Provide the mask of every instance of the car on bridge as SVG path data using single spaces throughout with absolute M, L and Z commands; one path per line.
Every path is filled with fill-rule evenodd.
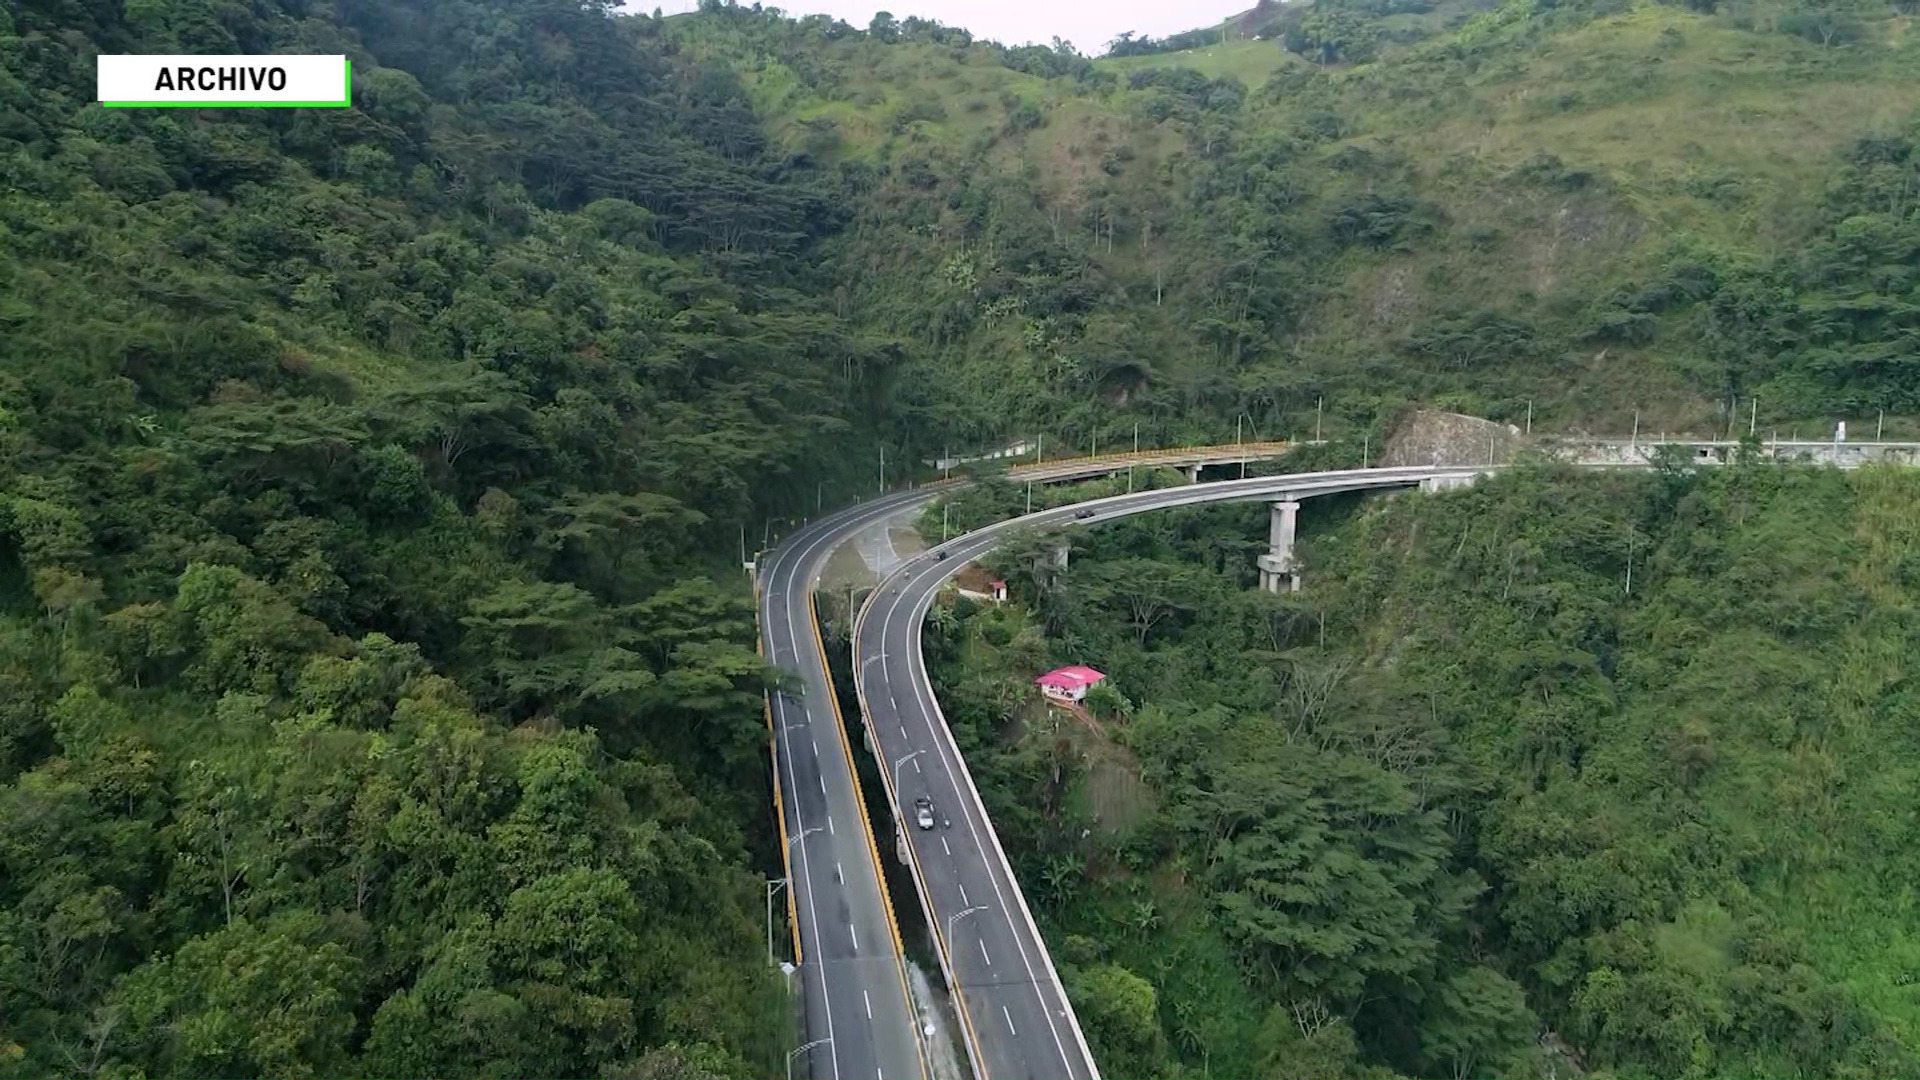
M 915 799 L 915 818 L 917 826 L 923 830 L 931 830 L 934 823 L 934 818 L 932 802 L 929 798 L 923 796 Z
M 1083 508 L 1075 512 L 1074 519 L 1086 519 L 1094 517 L 1097 512 L 1091 508 Z

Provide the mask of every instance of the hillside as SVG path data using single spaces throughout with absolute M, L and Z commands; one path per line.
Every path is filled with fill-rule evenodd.
M 1913 382 L 1900 363 L 1914 250 L 1903 193 L 1912 185 L 1910 121 L 1920 96 L 1920 72 L 1904 12 L 1872 5 L 1511 3 L 1492 9 L 1426 4 L 1314 4 L 1275 37 L 1092 61 L 1043 49 L 1003 50 L 914 19 L 869 33 L 721 8 L 671 23 L 685 49 L 734 64 L 777 139 L 863 192 L 850 230 L 833 240 L 841 311 L 909 342 L 889 431 L 925 450 L 1044 430 L 1073 445 L 1130 433 L 1136 419 L 1163 438 L 1217 435 L 1236 412 L 1273 434 L 1300 433 L 1322 397 L 1344 431 L 1375 423 L 1407 399 L 1516 420 L 1533 401 L 1536 421 L 1563 429 L 1625 430 L 1634 415 L 1667 430 L 1722 428 L 1728 400 L 1758 398 L 1760 424 L 1789 428 L 1920 412 Z
M 779 873 L 750 589 L 739 565 L 807 515 L 871 494 L 878 454 L 894 464 L 1039 434 L 1049 448 L 1306 435 L 1323 405 L 1335 461 L 1414 401 L 1547 427 L 1714 429 L 1757 396 L 1759 424 L 1803 431 L 1885 412 L 1889 434 L 1920 432 L 1920 377 L 1910 357 L 1920 233 L 1913 12 L 1875 0 L 1327 0 L 1255 10 L 1188 50 L 1159 43 L 1098 60 L 1039 46 L 1007 49 L 919 19 L 846 25 L 712 0 L 691 16 L 620 15 L 611 0 L 8 0 L 0 4 L 0 1076 L 774 1075 L 792 1046 L 791 1003 L 763 943 L 764 879 Z M 1175 884 L 1149 898 L 1103 878 L 1085 893 L 1018 805 L 1004 819 L 1039 877 L 1114 1075 L 1407 1071 L 1454 1075 L 1550 1065 L 1521 1051 L 1528 1016 L 1560 1029 L 1598 1068 L 1898 1072 L 1910 1038 L 1902 912 L 1822 851 L 1815 825 L 1849 829 L 1848 852 L 1900 840 L 1858 808 L 1824 803 L 1823 760 L 1893 742 L 1887 719 L 1859 703 L 1898 692 L 1899 619 L 1846 627 L 1819 573 L 1767 574 L 1760 549 L 1811 514 L 1825 531 L 1795 558 L 1841 559 L 1852 520 L 1861 564 L 1846 572 L 1896 609 L 1907 585 L 1896 495 L 1819 486 L 1764 504 L 1744 488 L 1686 487 L 1688 513 L 1661 537 L 1673 569 L 1660 602 L 1685 609 L 1637 626 L 1647 671 L 1604 672 L 1608 691 L 1649 710 L 1612 725 L 1471 704 L 1565 654 L 1502 653 L 1507 666 L 1378 675 L 1377 693 L 1462 703 L 1450 720 L 1491 773 L 1561 751 L 1574 735 L 1640 771 L 1628 779 L 1698 793 L 1716 829 L 1784 779 L 1791 843 L 1720 830 L 1701 859 L 1648 876 L 1638 926 L 1461 909 L 1466 871 L 1554 878 L 1530 834 L 1413 821 L 1412 879 L 1440 893 L 1409 901 L 1374 966 L 1312 968 L 1342 1006 L 1357 976 L 1402 979 L 1378 1010 L 1335 1023 L 1250 938 L 1208 928 L 1176 943 L 1188 968 L 1152 968 L 1153 951 L 1240 887 L 1167 859 L 1210 827 L 1202 816 L 1153 815 L 1184 750 L 1286 765 L 1233 687 L 1146 683 L 1167 721 L 1100 797 L 1160 829 L 1136 860 Z M 99 53 L 346 52 L 356 75 L 347 110 L 107 110 L 93 106 Z M 1379 552 L 1415 549 L 1418 520 L 1356 525 L 1329 552 L 1354 591 L 1334 593 L 1336 649 L 1384 670 L 1399 656 L 1391 628 L 1444 623 L 1575 640 L 1594 625 L 1569 598 L 1565 622 L 1515 627 L 1485 599 L 1449 609 L 1433 551 L 1400 578 Z M 1815 704 L 1853 726 L 1645 738 L 1673 648 L 1712 646 L 1688 680 L 1717 723 L 1739 721 L 1744 648 L 1762 648 L 1800 723 Z M 1832 695 L 1781 644 L 1713 620 L 1830 633 L 1822 655 L 1852 674 Z M 1676 815 L 1685 799 L 1622 818 L 1677 860 L 1702 834 Z M 1652 994 L 1711 975 L 1690 1025 L 1628 1013 Z M 1224 535 L 1178 580 L 1231 611 Z M 1137 633 L 1110 607 L 1071 625 L 1081 642 Z M 1466 982 L 1435 987 L 1410 956 L 1468 957 Z M 1598 796 L 1575 782 L 1539 805 L 1577 820 Z M 1855 915 L 1858 934 L 1823 936 L 1806 913 L 1831 904 Z M 1506 788 L 1446 790 L 1465 813 L 1495 815 Z M 1488 550 L 1505 577 L 1529 580 L 1533 548 Z M 1667 497 L 1624 484 L 1609 502 L 1618 519 Z M 1022 659 L 1056 648 L 1030 627 L 1013 636 Z M 1003 799 L 1030 793 L 984 759 Z
M 1316 499 L 1302 516 L 1308 588 L 1276 597 L 1253 587 L 1264 506 L 1178 510 L 1075 532 L 1069 567 L 1058 570 L 1042 542 L 1013 545 L 989 561 L 1014 594 L 1005 608 L 958 600 L 932 617 L 927 645 L 948 717 L 1032 894 L 1103 1067 L 1127 1076 L 1910 1076 L 1920 1064 L 1909 798 L 1920 763 L 1908 662 L 1916 644 L 1916 478 L 1907 470 L 1838 471 L 1757 463 L 1697 474 L 1683 467 L 1602 477 L 1544 470 L 1506 474 L 1461 493 Z M 1039 702 L 1031 675 L 1064 663 L 1088 663 L 1111 677 L 1088 696 L 1091 724 Z M 954 500 L 958 527 L 1008 512 L 976 494 Z
M 810 249 L 838 224 L 829 187 L 780 167 L 725 71 L 675 60 L 648 34 L 659 27 L 580 3 L 86 4 L 0 4 L 0 1076 L 771 1076 L 791 1046 L 789 1001 L 763 944 L 763 876 L 776 866 L 752 603 L 736 554 L 783 491 L 846 498 L 837 470 L 867 461 L 840 365 L 882 353 L 827 312 Z M 268 51 L 350 53 L 353 110 L 111 110 L 94 107 L 93 54 Z

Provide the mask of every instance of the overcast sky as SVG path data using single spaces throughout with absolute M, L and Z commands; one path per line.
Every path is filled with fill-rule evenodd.
M 819 13 L 832 15 L 864 29 L 876 11 L 887 10 L 900 19 L 912 15 L 967 29 L 977 37 L 1008 44 L 1047 43 L 1057 35 L 1091 56 L 1103 52 L 1107 42 L 1127 30 L 1157 37 L 1210 24 L 1253 7 L 1254 0 L 995 0 L 791 0 L 763 3 L 796 16 Z M 669 15 L 696 9 L 698 0 L 629 0 L 629 7 L 645 12 L 658 8 Z

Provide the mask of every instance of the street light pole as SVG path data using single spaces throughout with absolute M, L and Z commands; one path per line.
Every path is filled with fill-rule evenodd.
M 773 966 L 776 962 L 773 950 L 772 919 L 773 896 L 788 885 L 787 879 L 781 879 L 770 879 L 766 881 L 766 938 L 769 966 Z
M 947 918 L 947 939 L 950 944 L 953 934 L 954 928 L 958 921 L 968 915 L 987 909 L 988 905 L 973 905 Z
M 924 753 L 924 749 L 912 751 L 893 762 L 895 792 L 899 791 L 900 779 L 900 770 L 904 763 Z
M 1133 454 L 1136 459 L 1139 452 L 1139 424 L 1137 420 L 1134 425 L 1133 438 Z M 1130 458 L 1128 466 L 1128 494 L 1132 493 L 1134 489 L 1134 462 Z
M 805 1044 L 787 1054 L 787 1080 L 792 1080 L 793 1058 L 818 1046 L 830 1044 L 834 1041 L 831 1036 Z

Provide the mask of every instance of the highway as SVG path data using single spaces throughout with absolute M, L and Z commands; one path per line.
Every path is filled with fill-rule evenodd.
M 1081 527 L 1158 509 L 1234 500 L 1298 500 L 1336 493 L 1468 481 L 1502 466 L 1452 465 L 1381 468 L 1251 478 L 1124 494 L 1046 510 L 966 533 L 902 564 L 867 597 L 855 623 L 853 664 L 865 730 L 905 840 L 912 874 L 959 1017 L 966 1051 L 979 1077 L 1097 1078 L 1098 1071 L 1007 859 L 933 693 L 921 648 L 921 625 L 945 581 L 1019 529 L 1037 526 Z M 832 1061 L 813 1060 L 817 1076 L 908 1075 L 910 1052 L 915 1020 L 902 987 L 899 1010 L 883 1021 L 878 1007 L 887 979 L 902 971 L 898 959 L 847 947 L 840 930 L 871 938 L 876 924 L 893 929 L 877 867 L 855 871 L 862 849 L 877 864 L 846 746 L 838 756 L 811 734 L 816 723 L 835 720 L 818 635 L 811 633 L 813 583 L 829 551 L 875 521 L 909 510 L 940 492 L 925 488 L 891 495 L 820 520 L 783 541 L 763 572 L 762 618 L 766 643 L 777 663 L 807 679 L 807 705 L 785 700 L 773 711 L 783 785 L 797 795 L 783 818 L 799 855 L 790 872 L 796 882 L 798 935 L 808 941 L 809 1039 L 837 1052 Z M 1645 447 L 1633 440 L 1593 440 L 1582 467 L 1646 467 Z M 1072 462 L 1050 481 L 1126 467 L 1128 454 L 1115 463 Z M 858 844 L 843 829 L 821 841 L 816 830 L 827 816 L 857 821 Z M 914 800 L 931 798 L 937 821 L 928 831 L 914 826 Z M 1718 443 L 1690 443 L 1700 464 L 1718 464 Z M 1873 444 L 1886 457 L 1920 452 L 1913 444 Z M 1848 451 L 1832 462 L 1847 469 L 1872 456 Z M 906 1040 L 881 1029 L 890 1024 L 907 1024 Z M 867 1021 L 848 1032 L 846 1016 Z M 825 859 L 835 862 L 831 876 L 822 877 Z
M 814 610 L 814 585 L 834 547 L 869 523 L 934 494 L 923 490 L 888 496 L 813 522 L 785 539 L 756 566 L 762 645 L 766 657 L 804 686 L 801 694 L 773 694 L 770 707 L 776 776 L 806 1016 L 806 1040 L 789 1067 L 799 1074 L 835 1078 L 924 1078 L 930 1076 L 908 990 L 899 939 L 846 735 L 834 699 Z
M 906 821 L 916 882 L 929 911 L 972 1060 L 985 1077 L 1096 1077 L 1097 1070 L 1017 882 L 930 685 L 919 630 L 942 585 L 970 560 L 982 556 L 1020 527 L 1088 525 L 1167 507 L 1231 500 L 1272 499 L 1285 492 L 1299 499 L 1345 491 L 1413 486 L 1438 477 L 1472 476 L 1487 470 L 1477 467 L 1410 467 L 1256 478 L 1156 490 L 1089 501 L 1004 521 L 956 538 L 907 563 L 882 583 L 863 608 L 856 627 L 854 654 L 863 712 L 867 716 L 899 820 Z M 927 832 L 912 826 L 914 799 L 929 797 L 943 821 Z

